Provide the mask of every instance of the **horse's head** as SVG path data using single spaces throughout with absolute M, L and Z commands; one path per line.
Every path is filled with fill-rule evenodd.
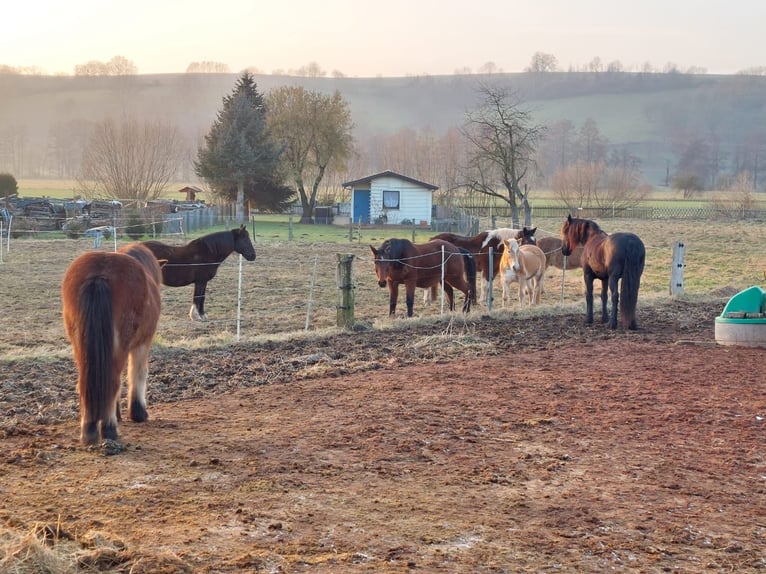
M 521 245 L 537 245 L 537 242 L 535 234 L 538 227 L 528 228 L 524 226 L 521 231 L 518 238 Z
M 385 287 L 387 284 L 387 278 L 390 265 L 390 261 L 386 257 L 387 253 L 385 253 L 387 245 L 385 242 L 380 249 L 377 249 L 370 244 L 370 248 L 373 254 L 376 276 L 380 287 Z
M 247 261 L 254 261 L 256 258 L 256 254 L 255 249 L 250 239 L 246 226 L 243 223 L 240 228 L 232 230 L 234 238 L 234 250 L 243 256 Z
M 519 243 L 517 239 L 512 238 L 503 240 L 503 257 L 507 259 L 515 273 L 519 271 L 520 267 L 518 260 Z
M 575 221 L 569 213 L 566 220 L 562 226 L 560 232 L 562 243 L 561 247 L 562 255 L 566 256 L 570 256 L 577 243 L 569 236 L 573 234 L 575 225 Z

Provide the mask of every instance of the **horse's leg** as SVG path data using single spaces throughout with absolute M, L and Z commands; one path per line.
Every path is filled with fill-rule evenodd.
M 481 294 L 480 301 L 486 306 L 488 305 L 489 291 L 489 272 L 487 268 L 482 271 L 481 288 Z
M 593 293 L 595 277 L 589 267 L 584 270 L 586 309 L 586 323 L 591 324 L 593 321 Z
M 605 279 L 601 279 L 601 308 L 602 312 L 601 317 L 601 323 L 608 323 L 609 319 L 607 303 L 608 303 L 608 281 Z
M 125 356 L 119 351 L 115 357 L 112 375 L 111 387 L 107 390 L 110 395 L 107 402 L 107 412 L 101 414 L 101 436 L 103 440 L 112 440 L 116 441 L 118 438 L 118 424 L 117 417 L 118 405 L 120 394 L 122 368 L 125 364 Z
M 450 311 L 454 311 L 454 290 L 452 286 L 445 282 L 443 287 L 447 298 Z
M 145 422 L 148 418 L 148 413 L 146 409 L 146 386 L 148 375 L 148 364 L 151 345 L 151 340 L 145 344 L 140 345 L 134 348 L 129 355 L 127 376 L 128 388 L 128 410 L 130 418 L 135 422 Z
M 406 301 L 407 311 L 407 317 L 413 317 L 414 297 L 415 299 L 416 281 L 410 281 L 405 284 Z
M 615 274 L 609 276 L 608 282 L 609 290 L 612 296 L 612 311 L 610 319 L 607 313 L 607 300 L 604 296 L 606 293 L 606 287 L 604 287 L 604 294 L 602 294 L 603 303 L 604 323 L 609 318 L 610 329 L 616 329 L 617 327 L 619 298 L 618 283 L 618 276 Z
M 194 284 L 193 304 L 190 310 L 190 318 L 193 320 L 206 321 L 207 317 L 204 311 L 206 285 L 207 281 L 199 281 Z
M 391 281 L 388 282 L 389 292 L 389 316 L 394 316 L 397 304 L 398 298 L 398 283 L 394 283 Z

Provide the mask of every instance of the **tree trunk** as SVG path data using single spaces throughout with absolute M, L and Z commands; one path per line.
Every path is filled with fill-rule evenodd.
M 307 196 L 304 185 L 302 181 L 298 181 L 297 186 L 301 200 L 302 214 L 299 223 L 304 224 L 314 224 L 313 214 L 314 206 L 312 199 Z
M 244 180 L 239 180 L 237 186 L 237 192 L 235 208 L 235 220 L 240 223 L 245 221 L 244 210 Z

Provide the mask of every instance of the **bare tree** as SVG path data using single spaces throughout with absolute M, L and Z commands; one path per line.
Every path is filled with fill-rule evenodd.
M 478 68 L 478 73 L 483 74 L 491 75 L 491 74 L 499 72 L 499 69 L 496 63 L 492 61 L 488 61 Z
M 531 224 L 531 209 L 528 202 L 529 185 L 535 166 L 534 157 L 545 127 L 534 123 L 531 112 L 523 106 L 524 102 L 518 93 L 504 87 L 481 84 L 478 89 L 480 102 L 477 108 L 467 113 L 462 133 L 469 143 L 467 162 L 464 169 L 464 184 L 471 191 L 502 199 L 510 205 L 514 227 L 519 225 L 519 204 L 524 208 L 525 224 Z
M 187 66 L 186 73 L 230 73 L 230 69 L 228 65 L 224 63 L 212 61 L 202 61 L 200 62 L 192 62 Z
M 554 55 L 538 51 L 533 54 L 529 66 L 523 71 L 532 73 L 555 72 L 558 68 L 558 61 Z
M 635 206 L 647 196 L 648 190 L 646 186 L 640 185 L 639 172 L 635 165 L 630 163 L 609 165 L 602 161 L 595 162 L 577 162 L 559 170 L 553 176 L 552 187 L 557 198 L 570 209 L 590 207 L 621 209 Z
M 118 55 L 113 57 L 109 62 L 103 62 L 96 60 L 91 60 L 83 64 L 76 65 L 74 69 L 75 76 L 111 76 L 134 75 L 138 73 L 138 69 L 134 63 L 126 58 Z
M 120 124 L 109 118 L 97 124 L 93 130 L 83 153 L 81 173 L 77 183 L 87 197 L 106 197 L 141 202 L 158 197 L 173 179 L 181 155 L 182 143 L 176 127 L 159 121 L 142 123 L 134 119 L 125 119 Z
M 74 71 L 74 76 L 104 76 L 109 75 L 109 68 L 107 63 L 96 60 L 91 60 L 89 61 L 75 66 Z
M 138 68 L 133 62 L 122 56 L 117 55 L 113 57 L 107 64 L 110 75 L 136 75 L 138 72 Z

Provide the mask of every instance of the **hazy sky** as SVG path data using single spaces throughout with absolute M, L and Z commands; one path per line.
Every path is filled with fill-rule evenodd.
M 647 61 L 660 70 L 670 61 L 683 70 L 695 65 L 713 73 L 734 73 L 747 67 L 766 66 L 766 42 L 763 27 L 766 17 L 766 1 L 762 0 L 595 0 L 382 0 L 220 0 L 207 2 L 166 0 L 11 0 L 3 6 L 0 39 L 0 65 L 40 67 L 44 73 L 72 73 L 75 65 L 91 60 L 107 61 L 117 54 L 134 62 L 140 73 L 183 73 L 190 62 L 207 60 L 226 63 L 234 73 L 252 65 L 267 73 L 298 68 L 315 60 L 327 73 L 338 70 L 349 76 L 399 76 L 421 74 L 452 74 L 457 68 L 477 69 L 490 60 L 506 73 L 522 71 L 537 50 L 554 55 L 562 69 L 584 66 L 596 56 L 605 64 L 618 59 L 625 69 L 638 69 Z

